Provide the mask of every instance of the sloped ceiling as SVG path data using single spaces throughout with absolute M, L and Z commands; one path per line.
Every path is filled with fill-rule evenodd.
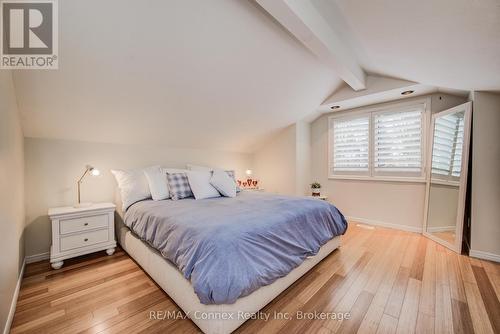
M 25 136 L 100 142 L 158 144 L 174 147 L 207 148 L 245 152 L 250 151 L 274 131 L 295 122 L 314 110 L 342 81 L 253 1 L 239 0 L 217 0 L 211 1 L 189 0 L 151 0 L 147 1 L 127 0 L 59 0 L 59 71 L 18 71 L 13 73 Z
M 412 81 L 441 87 L 462 90 L 500 90 L 500 1 L 496 0 L 319 0 L 312 0 L 318 2 L 331 1 L 341 11 L 349 26 L 352 46 L 355 50 L 361 66 L 367 71 Z
M 18 71 L 13 76 L 25 135 L 29 137 L 57 138 L 100 142 L 158 144 L 174 147 L 207 148 L 245 152 L 251 152 L 277 130 L 314 114 L 329 95 L 342 85 L 339 75 L 351 85 L 353 71 L 349 61 L 361 69 L 360 81 L 365 73 L 394 77 L 447 90 L 500 90 L 500 2 L 496 0 L 264 0 L 65 0 L 59 2 L 59 71 Z M 308 31 L 315 22 L 290 21 L 290 16 L 280 16 L 280 1 L 296 10 L 317 10 L 324 25 Z M 319 40 L 307 32 L 317 32 L 320 27 L 323 34 Z M 312 6 L 308 6 L 302 1 L 311 1 Z M 332 36 L 324 35 L 330 29 Z

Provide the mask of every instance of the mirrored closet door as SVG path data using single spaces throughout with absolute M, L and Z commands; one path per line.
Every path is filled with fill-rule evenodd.
M 426 200 L 426 208 L 424 218 L 424 235 L 441 244 L 459 253 L 461 252 L 463 224 L 467 184 L 467 173 L 469 157 L 470 129 L 472 109 L 470 102 L 436 114 L 432 116 L 430 149 L 428 155 L 428 159 L 430 167 L 427 173 Z

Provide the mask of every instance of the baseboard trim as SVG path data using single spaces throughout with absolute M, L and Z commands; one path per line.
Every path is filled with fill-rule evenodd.
M 13 295 L 9 312 L 5 326 L 3 332 L 3 334 L 9 334 L 14 316 L 16 308 L 18 298 L 21 284 L 24 274 L 25 267 L 26 263 L 26 257 L 23 261 L 22 267 L 18 278 L 15 290 Z
M 395 224 L 379 221 L 363 218 L 348 216 L 344 217 L 349 221 L 350 221 L 371 225 L 389 228 L 394 229 L 411 232 L 418 233 L 422 233 L 422 228 L 420 227 L 415 227 L 396 224 Z
M 497 262 L 500 262 L 500 255 L 495 254 L 487 252 L 475 250 L 470 249 L 469 256 L 481 259 L 486 260 Z
M 50 258 L 50 252 L 47 252 L 43 253 L 26 256 L 25 259 L 26 264 L 28 264 L 41 261 L 46 260 Z
M 441 227 L 429 227 L 428 226 L 427 231 L 431 233 L 440 232 L 450 231 L 454 231 L 456 230 L 456 226 L 445 226 Z

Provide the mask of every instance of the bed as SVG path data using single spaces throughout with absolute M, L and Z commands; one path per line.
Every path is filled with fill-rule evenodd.
M 116 221 L 118 242 L 164 290 L 204 333 L 211 334 L 223 334 L 232 332 L 248 319 L 250 314 L 256 313 L 340 245 L 340 236 L 347 229 L 347 223 L 342 215 L 333 205 L 320 200 L 295 197 L 280 196 L 255 192 L 242 192 L 235 198 L 220 198 L 197 201 L 193 199 L 156 201 L 147 200 L 132 204 L 125 214 L 119 210 Z M 117 195 L 117 207 L 121 208 L 119 197 Z

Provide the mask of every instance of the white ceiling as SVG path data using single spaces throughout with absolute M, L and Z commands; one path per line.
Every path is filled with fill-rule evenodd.
M 296 11 L 306 9 L 300 1 L 310 1 L 326 22 L 335 38 L 324 35 L 326 26 L 319 27 L 306 20 L 289 21 L 290 17 L 274 18 L 252 0 L 106 0 L 59 0 L 59 71 L 17 71 L 14 76 L 25 136 L 119 143 L 149 143 L 180 147 L 191 147 L 250 152 L 275 131 L 314 113 L 325 99 L 341 85 L 342 81 L 335 71 L 349 84 L 356 75 L 352 62 L 366 72 L 389 76 L 440 88 L 463 90 L 500 90 L 500 1 L 494 0 L 258 0 L 268 11 L 279 1 L 283 1 Z M 307 34 L 296 37 L 297 26 L 302 33 L 311 28 Z M 320 38 L 314 39 L 319 28 L 323 28 Z
M 204 1 L 196 0 L 161 1 L 113 0 L 59 0 L 60 34 L 59 71 L 17 71 L 14 76 L 25 136 L 103 142 L 130 143 L 148 143 L 180 147 L 210 148 L 244 152 L 250 151 L 273 132 L 302 118 L 315 109 L 342 81 L 253 1 L 239 0 Z
M 361 65 L 366 71 L 445 88 L 465 90 L 500 90 L 500 0 L 331 0 L 327 0 L 333 2 L 340 9 L 350 28 L 351 42 Z M 326 0 L 312 0 L 321 2 Z

